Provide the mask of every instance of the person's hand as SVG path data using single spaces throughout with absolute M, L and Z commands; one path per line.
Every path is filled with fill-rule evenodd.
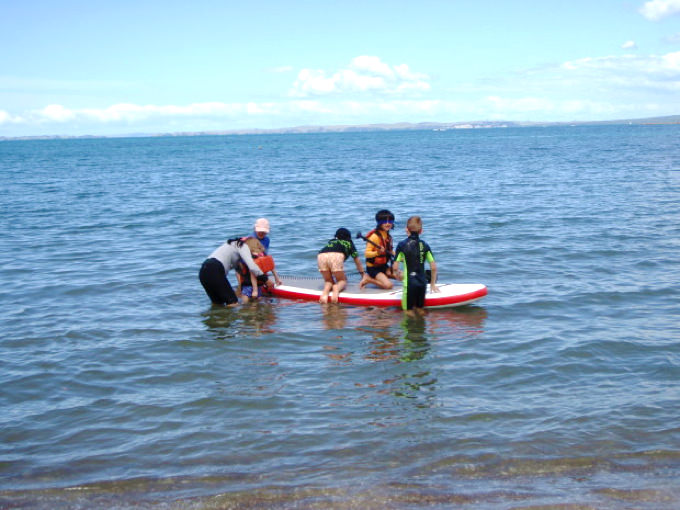
M 278 278 L 276 278 L 275 281 L 275 286 L 279 286 L 282 285 L 282 281 Z
M 431 292 L 436 293 L 440 292 L 436 284 L 431 282 L 430 287 Z

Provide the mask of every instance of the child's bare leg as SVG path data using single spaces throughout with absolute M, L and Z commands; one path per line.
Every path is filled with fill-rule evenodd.
M 362 278 L 361 282 L 360 283 L 360 288 L 364 288 L 367 284 L 372 284 L 378 286 L 380 285 L 378 281 L 373 277 L 372 277 L 366 272 Z
M 381 272 L 376 275 L 374 279 L 376 284 L 380 287 L 384 289 L 391 289 L 393 286 L 393 284 L 387 276 L 386 274 Z
M 325 282 L 324 284 L 324 288 L 322 292 L 322 294 L 319 300 L 322 303 L 327 303 L 328 301 L 329 294 L 333 288 L 333 284 L 330 282 Z
M 333 303 L 337 303 L 339 298 L 339 293 L 345 288 L 347 283 L 346 278 L 343 270 L 338 272 L 334 272 L 333 275 L 335 277 L 336 283 L 332 287 L 333 292 L 332 295 L 331 300 Z
M 330 271 L 325 270 L 320 272 L 324 280 L 324 286 L 319 302 L 324 303 L 328 303 L 328 296 L 332 288 L 334 283 Z

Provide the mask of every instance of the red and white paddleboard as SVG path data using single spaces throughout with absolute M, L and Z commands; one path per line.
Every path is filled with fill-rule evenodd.
M 425 308 L 444 308 L 462 306 L 476 301 L 487 295 L 487 287 L 482 284 L 460 284 L 438 283 L 439 292 L 433 293 L 428 286 L 425 303 Z M 379 289 L 369 285 L 363 289 L 359 289 L 358 282 L 348 282 L 346 289 L 339 294 L 339 303 L 363 306 L 401 307 L 402 297 L 402 287 L 400 282 L 394 282 L 394 287 L 389 290 Z M 313 278 L 286 276 L 281 276 L 282 285 L 271 288 L 270 293 L 276 297 L 294 299 L 318 301 L 323 289 L 323 281 L 321 277 Z

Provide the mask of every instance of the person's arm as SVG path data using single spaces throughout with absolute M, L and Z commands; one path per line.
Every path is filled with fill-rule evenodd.
M 279 277 L 275 269 L 272 269 L 271 271 L 274 277 L 275 281 L 275 285 L 278 286 L 282 284 L 282 282 Z
M 367 239 L 365 251 L 365 258 L 369 259 L 377 257 L 385 254 L 385 249 L 381 245 L 381 240 L 379 236 L 375 233 L 370 235 Z
M 404 261 L 404 256 L 402 252 L 398 249 L 392 265 L 392 271 L 396 279 L 401 280 L 403 279 L 403 275 L 400 270 L 400 262 Z
M 358 271 L 362 277 L 364 275 L 364 271 L 363 266 L 360 259 L 357 254 L 355 254 L 354 259 L 354 261 Z
M 437 278 L 437 265 L 432 256 L 428 254 L 429 255 L 428 259 L 430 267 L 431 273 L 431 277 L 430 288 L 431 292 L 440 292 L 436 284 Z

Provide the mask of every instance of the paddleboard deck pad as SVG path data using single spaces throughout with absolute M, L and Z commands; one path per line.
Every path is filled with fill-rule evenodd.
M 360 290 L 358 282 L 348 282 L 347 287 L 339 294 L 339 303 L 362 306 L 401 307 L 403 290 L 400 282 L 394 282 L 394 287 L 388 290 L 380 289 L 369 285 Z M 437 283 L 439 292 L 433 293 L 428 286 L 425 302 L 425 308 L 444 308 L 455 307 L 470 304 L 482 298 L 487 295 L 487 287 L 482 284 L 465 284 Z M 318 301 L 322 293 L 324 283 L 320 276 L 315 278 L 279 275 L 283 284 L 270 289 L 270 294 L 277 297 L 282 298 L 301 300 Z

